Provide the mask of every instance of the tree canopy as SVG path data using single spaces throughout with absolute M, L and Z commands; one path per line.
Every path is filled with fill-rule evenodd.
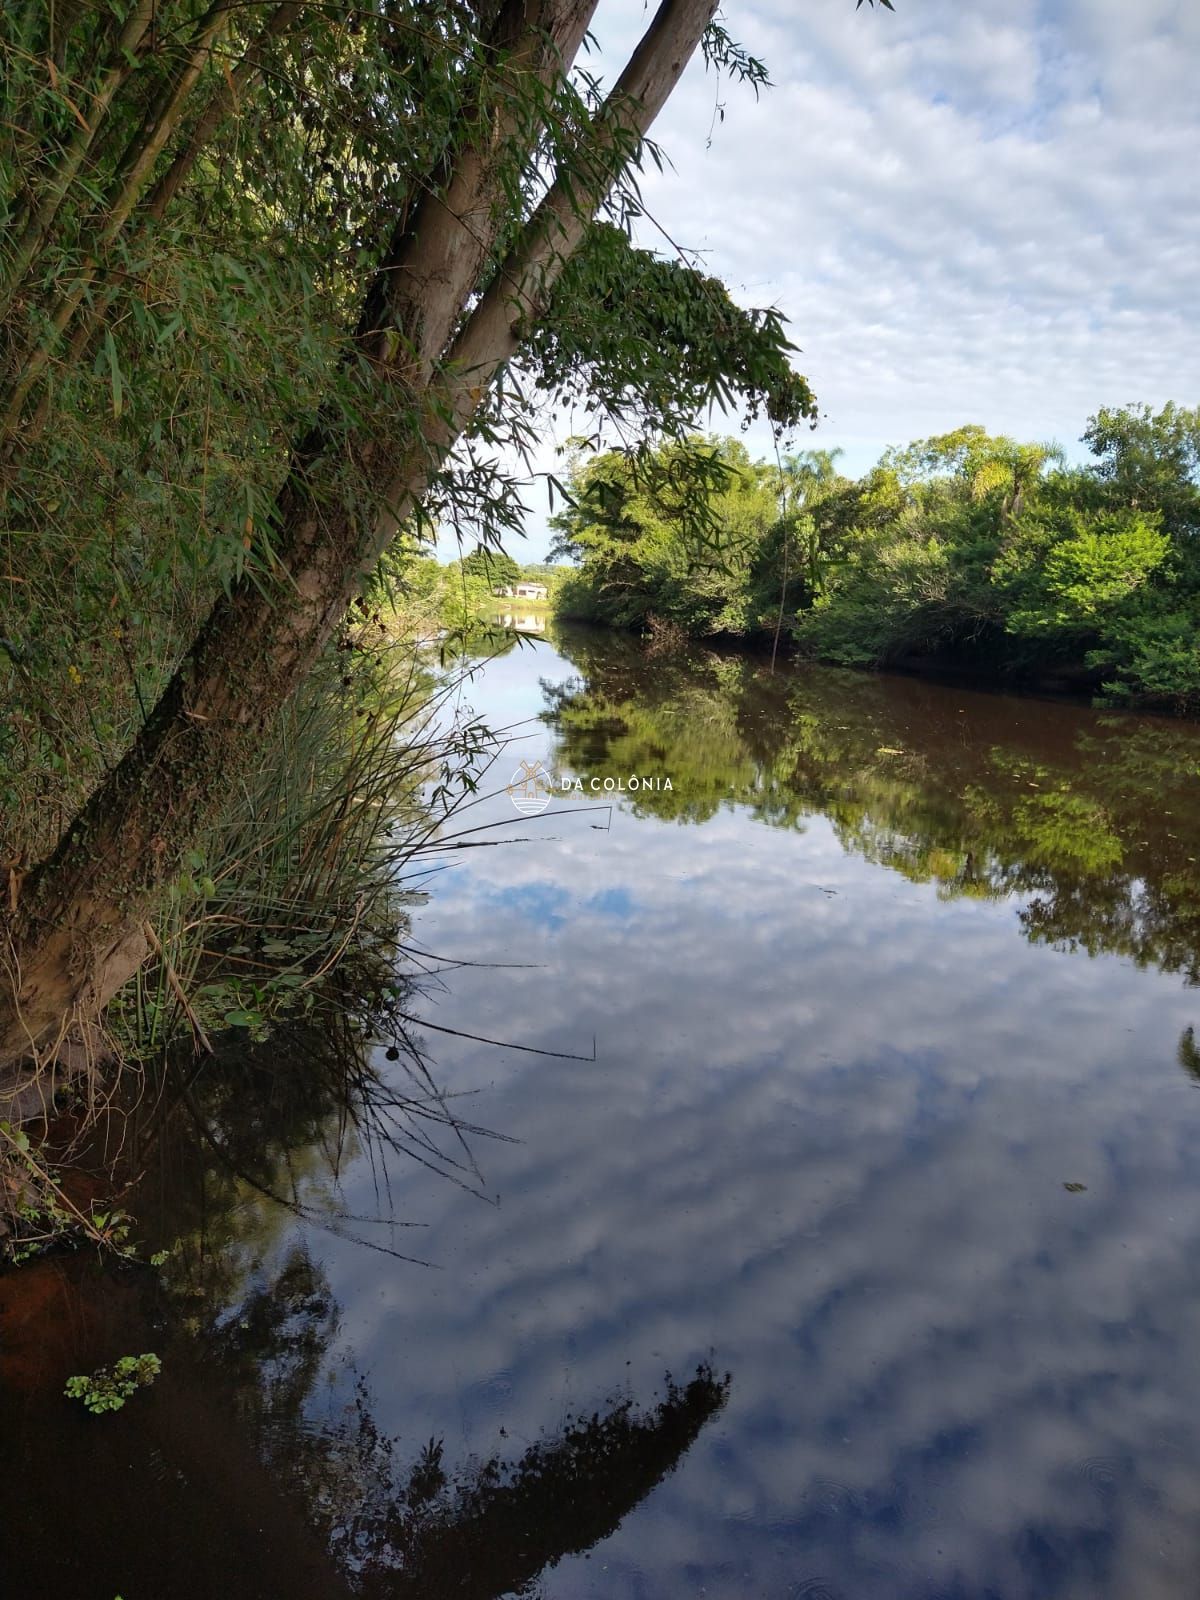
M 578 573 L 561 591 L 564 612 L 629 625 L 662 618 L 698 635 L 767 636 L 780 628 L 799 651 L 852 666 L 927 661 L 997 676 L 1048 678 L 1122 698 L 1186 710 L 1200 707 L 1200 411 L 1169 405 L 1157 413 L 1144 405 L 1098 411 L 1083 434 L 1095 460 L 1069 468 L 1056 447 L 995 436 L 975 424 L 886 453 L 877 467 L 854 481 L 840 475 L 830 452 L 809 452 L 755 465 L 736 441 L 695 439 L 659 450 L 659 476 L 668 480 L 680 460 L 708 465 L 707 482 L 692 470 L 686 518 L 663 490 L 616 455 L 577 460 L 570 480 L 571 502 L 555 520 L 559 554 L 577 563 Z M 707 527 L 707 545 L 696 545 L 695 527 Z

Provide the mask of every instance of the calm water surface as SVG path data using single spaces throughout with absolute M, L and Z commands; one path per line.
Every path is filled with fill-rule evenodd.
M 457 1178 L 344 1143 L 323 1107 L 206 1101 L 246 1161 L 241 1176 L 174 1152 L 148 1173 L 135 1209 L 179 1247 L 168 1314 L 139 1285 L 74 1261 L 0 1284 L 5 1593 L 104 1600 L 202 1595 L 543 1595 L 552 1600 L 767 1596 L 838 1600 L 1177 1600 L 1200 1593 L 1200 1054 L 1200 1019 L 1200 732 L 1195 727 L 896 679 L 789 669 L 701 653 L 649 655 L 623 638 L 574 632 L 499 655 L 462 693 L 494 725 L 526 722 L 469 817 L 502 845 L 447 853 L 412 930 L 437 972 L 412 1003 L 438 1086 L 474 1134 L 430 1130 Z M 164 1377 L 116 1418 L 87 1419 L 57 1398 L 65 1372 L 141 1347 L 164 1351 Z M 517 819 L 503 787 L 521 760 L 582 779 L 671 778 L 671 790 L 556 798 L 543 816 Z M 286 1172 L 313 1211 L 305 1224 L 263 1197 Z M 432 1263 L 418 1267 L 338 1236 L 349 1233 Z

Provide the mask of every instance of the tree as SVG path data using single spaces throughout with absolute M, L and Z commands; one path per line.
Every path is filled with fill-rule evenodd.
M 679 428 L 684 405 L 744 392 L 782 427 L 815 414 L 809 389 L 789 368 L 779 315 L 742 313 L 704 275 L 631 249 L 622 229 L 593 226 L 599 207 L 626 221 L 637 203 L 621 179 L 642 158 L 648 129 L 699 44 L 711 64 L 757 84 L 766 74 L 712 21 L 717 0 L 664 0 L 609 93 L 574 65 L 598 0 L 381 0 L 377 8 L 283 4 L 204 8 L 190 0 L 59 8 L 36 1 L 6 11 L 0 35 L 16 113 L 4 125 L 0 172 L 10 243 L 0 264 L 6 519 L 56 515 L 22 465 L 51 443 L 69 386 L 89 370 L 108 403 L 81 421 L 80 484 L 96 429 L 118 434 L 144 391 L 123 353 L 167 365 L 185 395 L 203 356 L 171 363 L 186 315 L 202 305 L 204 335 L 249 325 L 263 372 L 287 358 L 286 310 L 318 301 L 327 313 L 297 387 L 291 367 L 276 386 L 281 423 L 256 438 L 258 391 L 233 408 L 223 447 L 237 464 L 222 480 L 215 555 L 196 555 L 198 605 L 215 577 L 222 587 L 127 751 L 102 778 L 48 856 L 31 869 L 10 856 L 4 923 L 5 982 L 0 993 L 0 1067 L 47 1060 L 73 1021 L 99 1009 L 146 956 L 145 913 L 235 773 L 249 761 L 398 529 L 447 505 L 507 503 L 482 448 L 500 437 L 525 349 L 536 387 L 555 395 L 582 381 L 611 410 L 640 408 L 654 426 Z M 165 484 L 157 511 L 128 510 L 129 485 L 167 448 L 161 418 L 115 456 L 108 504 L 115 548 L 150 548 L 175 484 Z M 262 275 L 201 250 L 195 280 L 196 232 L 235 218 L 243 236 L 275 226 Z M 208 421 L 179 448 L 179 479 L 208 516 Z M 209 391 L 220 402 L 242 382 L 242 350 L 219 345 Z M 166 325 L 154 318 L 168 270 L 199 287 Z M 271 300 L 294 254 L 313 262 L 325 259 Z M 169 409 L 171 430 L 214 414 L 204 405 Z M 271 311 L 239 324 L 244 304 Z M 154 561 L 176 560 L 169 538 Z
M 816 449 L 787 453 L 783 456 L 780 475 L 781 511 L 786 514 L 807 506 L 821 494 L 837 477 L 836 462 L 844 452 L 839 448 L 833 449 Z
M 1156 413 L 1147 405 L 1102 409 L 1090 419 L 1082 438 L 1097 458 L 1094 473 L 1113 498 L 1133 509 L 1158 509 L 1164 513 L 1168 532 L 1175 536 L 1200 532 L 1200 407 L 1189 409 L 1169 403 Z
M 774 484 L 762 468 L 752 463 L 740 439 L 693 437 L 667 441 L 632 463 L 621 450 L 573 459 L 568 477 L 569 503 L 550 523 L 556 537 L 552 555 L 580 563 L 580 575 L 559 593 L 559 608 L 626 626 L 641 624 L 652 613 L 680 623 L 692 633 L 746 631 L 746 574 L 764 533 L 775 518 Z
M 820 526 L 810 510 L 816 503 L 827 496 L 837 478 L 836 463 L 843 451 L 820 449 L 785 454 L 780 471 L 780 522 L 778 530 L 779 605 L 776 627 L 776 650 L 778 634 L 788 602 L 789 577 L 794 565 L 799 567 L 801 586 L 800 604 L 811 604 L 821 589 L 824 550 Z M 799 559 L 793 561 L 793 546 Z
M 484 545 L 480 545 L 463 559 L 461 565 L 464 572 L 481 578 L 491 587 L 514 584 L 521 578 L 521 569 L 516 560 L 502 550 L 493 550 Z

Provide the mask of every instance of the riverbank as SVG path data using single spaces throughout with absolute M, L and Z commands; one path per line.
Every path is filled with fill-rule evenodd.
M 1126 697 L 1110 703 L 1102 692 L 1102 674 L 1080 663 L 1049 662 L 1040 667 L 1029 664 L 1005 670 L 966 660 L 910 653 L 879 663 L 848 663 L 804 653 L 790 631 L 777 637 L 767 630 L 751 634 L 720 633 L 692 636 L 677 624 L 650 617 L 647 624 L 622 628 L 590 617 L 553 612 L 550 620 L 563 626 L 623 634 L 655 648 L 677 648 L 688 645 L 757 662 L 774 660 L 792 666 L 843 667 L 870 675 L 894 675 L 999 694 L 1016 694 L 1152 715 L 1159 715 L 1195 720 L 1198 711 L 1189 706 L 1180 710 L 1173 701 L 1134 704 Z
M 1065 687 L 1112 702 L 1189 714 L 1200 708 L 1200 411 L 1168 405 L 1101 410 L 1083 433 L 1094 454 L 1088 465 L 1068 466 L 1055 446 L 990 435 L 974 425 L 887 452 L 876 467 L 854 480 L 838 473 L 836 452 L 809 450 L 773 461 L 752 461 L 740 440 L 714 437 L 667 445 L 632 463 L 618 452 L 577 459 L 570 478 L 571 503 L 553 519 L 556 557 L 576 564 L 556 594 L 558 615 L 635 628 L 667 626 L 695 638 L 733 637 L 835 665 L 949 672 L 999 684 Z

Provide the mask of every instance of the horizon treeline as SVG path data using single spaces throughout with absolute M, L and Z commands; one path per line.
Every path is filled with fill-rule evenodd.
M 1082 434 L 1091 459 L 1073 466 L 1056 446 L 993 435 L 974 424 L 891 451 L 858 479 L 838 472 L 838 451 L 810 450 L 757 463 L 737 438 L 699 436 L 662 445 L 650 474 L 618 450 L 574 458 L 566 481 L 571 499 L 552 520 L 552 559 L 574 563 L 555 596 L 558 615 L 628 628 L 672 627 L 695 637 L 723 637 L 789 648 L 805 656 L 852 666 L 925 665 L 1090 691 L 1106 699 L 1192 712 L 1200 710 L 1200 409 L 1171 405 L 1101 409 Z

